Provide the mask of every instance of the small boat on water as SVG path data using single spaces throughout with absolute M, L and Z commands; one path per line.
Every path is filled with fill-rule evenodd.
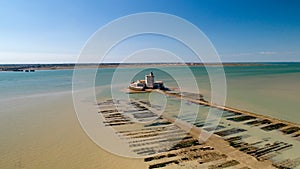
M 33 69 L 25 69 L 24 72 L 35 72 L 35 70 Z

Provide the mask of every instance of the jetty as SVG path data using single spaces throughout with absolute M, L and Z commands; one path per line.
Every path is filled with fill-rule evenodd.
M 204 99 L 203 95 L 196 93 L 182 92 L 178 92 L 174 90 L 170 90 L 169 88 L 165 87 L 162 81 L 155 81 L 153 72 L 150 72 L 150 74 L 145 76 L 145 80 L 139 80 L 136 82 L 131 83 L 126 92 L 130 94 L 138 93 L 143 92 L 157 92 L 162 94 L 180 99 L 183 99 L 192 103 L 193 103 L 229 112 L 243 116 L 235 118 L 228 119 L 234 121 L 239 121 L 254 120 L 246 124 L 251 125 L 255 125 L 257 126 L 261 124 L 271 124 L 263 127 L 261 129 L 266 131 L 270 131 L 279 129 L 282 133 L 290 135 L 293 137 L 300 137 L 300 124 L 294 123 L 289 121 L 278 119 L 271 117 L 246 111 L 226 106 L 220 105 L 215 104 Z
M 193 98 L 188 95 L 185 95 L 179 92 L 171 92 L 159 90 L 153 90 L 156 92 L 173 97 L 175 97 L 179 99 L 183 99 L 193 103 L 201 105 L 219 109 L 225 111 L 234 113 L 242 115 L 245 115 L 241 118 L 248 118 L 246 119 L 237 119 L 237 121 L 241 121 L 253 119 L 262 119 L 259 121 L 254 121 L 258 123 L 263 122 L 261 123 L 268 121 L 268 123 L 273 124 L 271 125 L 262 129 L 269 131 L 276 129 L 281 129 L 281 131 L 285 134 L 295 134 L 292 136 L 296 136 L 298 137 L 300 133 L 300 126 L 299 124 L 283 120 L 278 119 L 271 117 L 263 115 L 250 112 L 249 111 L 241 110 L 234 108 L 230 108 L 232 107 L 218 105 L 207 101 L 202 98 L 198 99 Z

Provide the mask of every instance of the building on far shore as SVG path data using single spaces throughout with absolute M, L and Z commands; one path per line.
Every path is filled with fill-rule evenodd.
M 143 91 L 141 90 L 150 89 L 156 89 L 165 90 L 165 89 L 164 85 L 162 81 L 155 81 L 154 77 L 155 77 L 151 71 L 149 75 L 145 75 L 145 80 L 137 80 L 136 82 L 132 82 L 129 86 L 129 89 Z

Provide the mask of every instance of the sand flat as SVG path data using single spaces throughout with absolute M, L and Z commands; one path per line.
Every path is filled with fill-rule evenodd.
M 26 98 L 6 101 L 0 103 L 1 108 L 0 113 L 0 143 L 0 168 L 77 168 L 105 168 L 109 169 L 144 168 L 146 167 L 141 159 L 132 159 L 116 156 L 102 149 L 90 140 L 81 128 L 73 108 L 71 93 L 59 93 Z

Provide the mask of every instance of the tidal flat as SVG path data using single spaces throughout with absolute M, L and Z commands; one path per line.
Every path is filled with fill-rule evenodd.
M 72 70 L 38 70 L 32 73 L 14 72 L 0 72 L 1 89 L 0 102 L 0 127 L 1 139 L 0 154 L 0 168 L 126 168 L 148 168 L 152 165 L 168 162 L 165 159 L 174 158 L 172 153 L 161 154 L 168 157 L 153 156 L 154 160 L 145 162 L 145 158 L 137 159 L 122 157 L 113 154 L 95 144 L 82 129 L 74 111 L 72 92 Z M 216 140 L 220 138 L 231 148 L 225 150 L 246 154 L 251 159 L 267 161 L 275 167 L 281 165 L 299 169 L 299 128 L 288 123 L 299 124 L 299 85 L 300 65 L 295 63 L 291 64 L 286 63 L 282 64 L 235 66 L 224 67 L 227 79 L 227 97 L 226 106 L 254 113 L 261 116 L 245 115 L 228 111 L 224 112 L 220 121 L 216 128 L 208 125 L 215 123 L 205 121 L 209 107 L 199 104 L 199 110 L 190 112 L 190 108 L 198 105 L 188 101 L 182 103 L 184 113 L 178 114 L 179 99 L 170 97 L 166 109 L 172 118 L 177 118 L 201 128 L 214 132 Z M 219 167 L 237 164 L 234 166 L 245 165 L 235 158 L 222 161 L 224 153 L 211 142 L 207 145 L 195 145 L 195 149 L 202 148 L 202 150 L 195 150 L 196 154 L 200 153 L 201 157 L 187 157 L 184 153 L 180 155 L 179 164 L 175 162 L 164 164 L 166 168 L 180 167 L 190 162 L 190 166 L 198 166 L 201 158 L 205 158 L 200 152 L 209 151 L 214 152 L 206 158 L 213 157 L 215 152 L 222 157 L 220 163 L 203 162 L 202 166 Z M 111 78 L 116 68 L 98 69 L 95 86 L 100 89 L 95 94 L 99 101 L 110 99 Z M 209 80 L 204 67 L 199 66 L 189 67 L 194 73 L 199 86 L 199 91 L 205 100 L 210 100 L 210 93 Z M 143 71 L 135 77 L 141 79 L 150 69 L 155 71 L 159 79 L 163 79 L 167 86 L 177 86 L 173 78 L 159 71 L 159 67 L 149 68 L 144 71 L 140 68 L 131 68 L 127 67 L 121 69 L 125 73 Z M 128 123 L 130 119 L 137 119 L 132 123 L 144 123 L 156 117 L 145 109 L 143 112 L 135 113 L 124 119 L 120 116 L 116 124 L 122 122 Z M 135 140 L 143 136 L 136 134 L 128 134 L 125 138 L 132 136 L 128 143 L 136 148 L 145 144 L 157 144 L 157 140 L 144 137 L 145 141 Z M 192 135 L 185 137 L 179 133 L 187 133 L 177 128 L 173 128 L 180 137 L 175 138 L 171 135 L 163 139 L 176 143 L 181 137 L 186 142 L 182 145 L 190 145 L 193 140 Z M 183 82 L 190 78 L 182 74 L 181 67 L 171 66 L 165 68 L 169 71 L 174 71 L 177 75 L 176 80 Z M 144 104 L 154 95 L 141 93 L 130 96 L 135 100 Z M 147 128 L 172 125 L 167 121 L 162 120 L 151 124 Z M 130 80 L 125 79 L 122 87 L 128 85 Z M 206 146 L 214 147 L 214 150 L 205 150 Z M 182 91 L 188 91 L 188 84 Z M 110 127 L 111 121 L 104 123 Z M 114 124 L 113 128 L 123 128 Z M 271 120 L 263 117 L 271 117 Z M 143 122 L 143 118 L 149 119 Z

